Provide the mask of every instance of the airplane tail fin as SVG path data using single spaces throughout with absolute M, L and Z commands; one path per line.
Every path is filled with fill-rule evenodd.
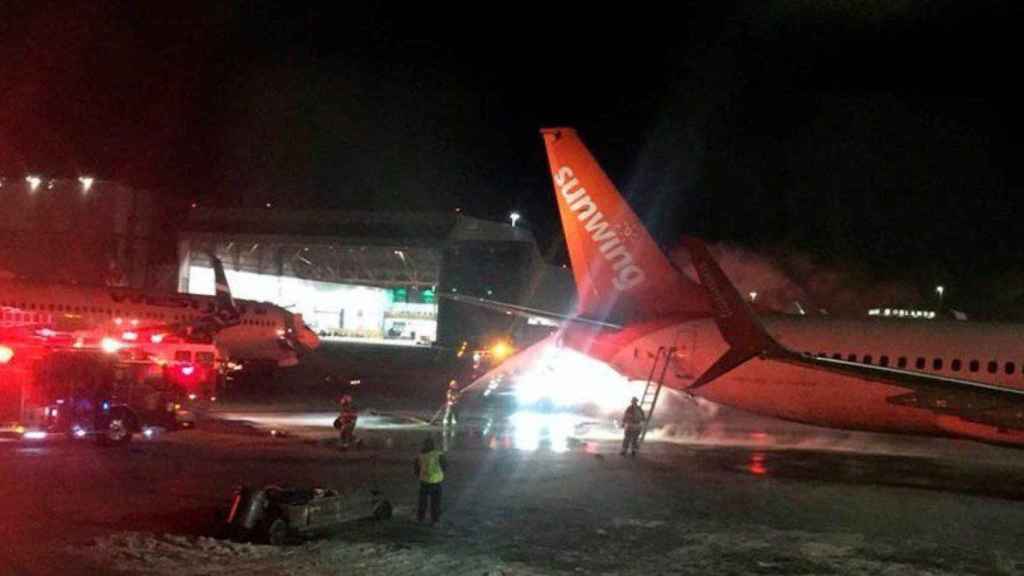
M 240 314 L 233 300 L 231 292 L 221 260 L 211 253 L 209 255 L 215 275 L 215 299 L 217 315 L 225 320 L 229 320 L 233 318 L 237 318 Z
M 656 317 L 668 313 L 686 313 L 710 317 L 712 310 L 706 292 L 672 265 L 572 128 L 551 128 L 542 130 L 552 174 L 558 204 L 578 293 L 578 314 L 597 319 L 606 318 L 613 310 L 625 312 L 635 319 Z

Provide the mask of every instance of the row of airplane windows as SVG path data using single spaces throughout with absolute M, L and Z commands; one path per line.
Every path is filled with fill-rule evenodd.
M 43 305 L 32 302 L 20 302 L 0 301 L 0 306 L 25 310 L 34 310 L 64 312 L 115 315 L 123 316 L 120 311 L 114 309 L 101 307 L 69 305 L 51 303 Z M 259 305 L 253 306 L 248 306 L 243 303 L 237 303 L 238 312 L 245 315 L 251 312 L 257 315 L 263 315 L 267 313 L 267 308 Z M 163 318 L 165 314 L 154 312 L 145 312 L 144 317 Z M 215 310 L 212 303 L 205 304 L 206 312 L 211 313 Z M 198 301 L 192 301 L 192 308 L 198 309 L 201 307 Z M 176 318 L 182 315 L 172 315 Z
M 965 362 L 958 358 L 950 361 L 947 368 L 954 372 L 959 372 L 965 369 L 970 372 L 979 372 L 982 368 L 982 362 L 978 360 L 970 360 Z M 874 364 L 874 357 L 869 354 L 861 356 L 858 360 L 858 355 L 852 353 L 845 356 L 845 360 L 852 362 L 858 362 L 866 364 Z M 936 357 L 930 360 L 931 371 L 943 371 L 946 364 L 944 359 Z M 1000 362 L 990 359 L 985 365 L 986 372 L 994 375 L 1000 371 Z M 927 370 L 929 365 L 929 359 L 922 357 L 917 357 L 913 363 L 913 367 L 918 370 Z M 1011 361 L 1007 361 L 1002 364 L 1002 370 L 1006 375 L 1011 375 L 1017 372 L 1017 365 Z M 894 367 L 902 369 L 909 367 L 909 359 L 903 355 L 895 360 Z M 844 360 L 843 354 L 839 353 L 828 354 L 820 351 L 816 356 Z M 890 367 L 890 357 L 882 354 L 878 359 L 878 365 L 884 367 Z M 1021 365 L 1021 374 L 1024 374 L 1024 365 Z M 809 352 L 804 352 L 809 356 L 815 355 Z
M 8 322 L 35 322 L 39 323 L 52 321 L 52 317 L 49 313 L 13 312 L 3 312 L 0 316 L 0 320 Z M 193 321 L 199 317 L 195 315 L 185 315 L 156 313 L 144 313 L 142 318 L 175 321 Z M 113 317 L 124 317 L 116 310 L 95 309 L 82 307 L 82 312 L 68 308 L 68 312 L 73 313 L 99 315 Z M 273 326 L 273 322 L 269 320 L 242 319 L 241 323 L 246 325 L 267 326 Z M 6 306 L 8 304 L 0 304 Z

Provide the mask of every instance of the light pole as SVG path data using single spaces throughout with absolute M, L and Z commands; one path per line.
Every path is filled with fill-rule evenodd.
M 934 289 L 938 295 L 939 303 L 939 310 L 941 311 L 943 307 L 944 286 L 939 285 Z
M 81 176 L 77 178 L 81 185 L 82 189 L 82 194 L 87 195 L 95 182 L 95 178 L 90 176 Z
M 521 217 L 520 213 L 516 211 L 514 211 L 509 214 L 509 218 L 511 222 L 512 227 L 515 227 L 517 222 Z

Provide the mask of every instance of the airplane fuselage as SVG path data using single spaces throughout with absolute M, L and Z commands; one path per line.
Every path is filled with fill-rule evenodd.
M 853 320 L 781 315 L 761 318 L 768 332 L 787 348 L 807 354 L 964 379 L 1024 390 L 1024 350 L 1016 343 L 1024 341 L 1024 325 L 912 320 Z M 809 424 L 848 429 L 919 434 L 964 436 L 995 442 L 1024 443 L 1024 433 L 969 422 L 954 415 L 890 402 L 909 391 L 898 386 L 759 358 L 754 358 L 694 393 L 702 397 L 751 412 Z M 600 359 L 631 379 L 647 380 L 659 349 L 675 349 L 664 375 L 664 385 L 683 391 L 729 348 L 712 319 L 668 319 L 631 326 L 617 333 L 577 327 L 567 329 L 562 342 Z M 660 375 L 660 365 L 653 377 Z
M 151 327 L 192 322 L 214 313 L 216 309 L 214 296 L 174 293 L 151 293 L 121 288 L 70 285 L 20 280 L 0 280 L 0 328 L 36 327 L 62 332 L 101 330 L 113 334 L 145 330 Z M 292 363 L 296 353 L 284 343 L 282 337 L 293 324 L 290 312 L 270 303 L 235 300 L 240 316 L 236 324 L 224 327 L 214 336 L 214 343 L 230 358 L 237 361 L 266 360 L 282 364 Z

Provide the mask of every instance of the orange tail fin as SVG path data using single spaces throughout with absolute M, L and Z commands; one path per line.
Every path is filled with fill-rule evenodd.
M 603 319 L 613 312 L 626 314 L 633 319 L 652 318 L 668 313 L 686 313 L 711 316 L 712 310 L 705 289 L 686 277 L 671 264 L 572 128 L 552 128 L 542 130 L 578 293 L 578 313 L 592 318 Z

